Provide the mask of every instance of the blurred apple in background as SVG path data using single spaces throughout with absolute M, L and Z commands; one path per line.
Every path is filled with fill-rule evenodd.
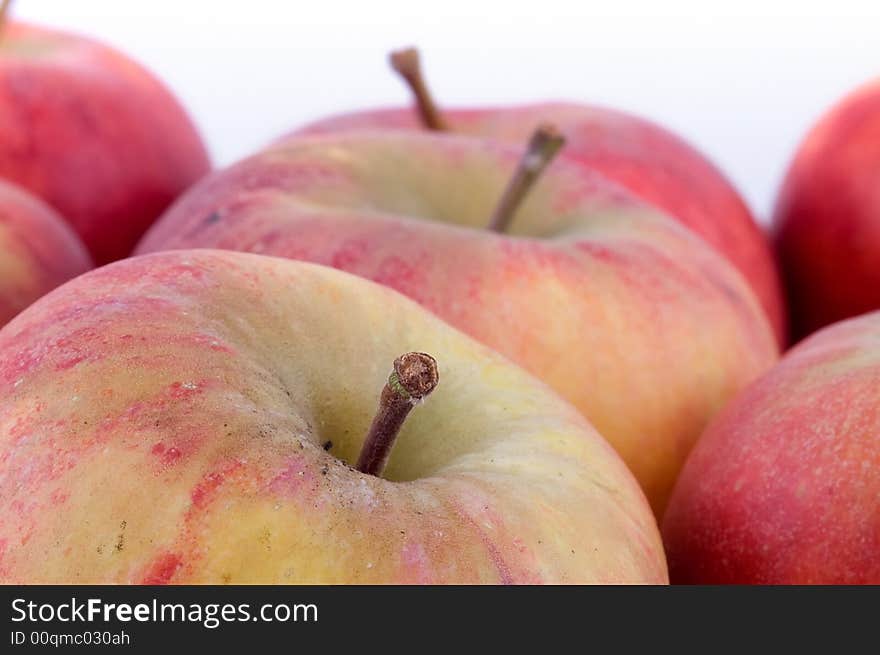
M 41 300 L 0 332 L 0 582 L 33 583 L 665 583 L 667 576 L 659 533 L 649 507 L 632 474 L 589 424 L 542 383 L 390 289 L 325 267 L 247 254 L 204 250 L 160 254 L 122 261 L 84 275 Z M 436 356 L 432 395 L 416 407 L 401 432 L 382 477 L 353 469 L 381 395 L 402 385 L 413 390 L 395 358 L 411 350 Z
M 99 264 L 128 255 L 142 233 L 176 196 L 209 170 L 208 155 L 190 119 L 165 87 L 148 72 L 118 52 L 82 37 L 0 18 L 0 175 L 25 187 L 54 206 L 77 231 Z
M 794 337 L 800 338 L 827 324 L 880 308 L 880 82 L 879 78 L 855 91 L 824 116 L 805 138 L 788 172 L 778 200 L 774 221 L 777 248 L 788 288 Z
M 92 265 L 86 249 L 72 230 L 54 210 L 22 189 L 0 180 L 0 265 L 0 327 L 33 302 L 64 282 L 90 269 Z
M 639 117 L 601 107 L 555 102 L 521 106 L 474 109 L 438 109 L 428 91 L 420 69 L 417 51 L 409 49 L 392 53 L 392 63 L 412 88 L 417 101 L 415 107 L 373 110 L 332 117 L 306 126 L 297 133 L 314 134 L 361 128 L 410 129 L 426 128 L 480 136 L 515 143 L 523 143 L 535 125 L 544 122 L 552 123 L 564 133 L 567 141 L 565 153 L 601 173 L 685 224 L 730 260 L 747 279 L 769 316 L 780 343 L 785 343 L 787 329 L 786 312 L 778 273 L 768 241 L 739 194 L 715 166 L 682 139 L 659 126 Z
M 208 177 L 183 196 L 145 237 L 137 252 L 187 248 L 219 248 L 263 253 L 331 265 L 395 288 L 543 379 L 584 413 L 633 470 L 657 513 L 661 512 L 682 462 L 712 415 L 734 394 L 776 360 L 777 349 L 770 326 L 750 288 L 733 267 L 689 231 L 584 166 L 565 159 L 556 160 L 516 211 L 504 233 L 485 229 L 515 184 L 505 186 L 514 169 L 518 175 L 542 153 L 481 139 L 396 130 L 294 138 Z M 353 320 L 340 308 L 339 322 Z
M 790 351 L 782 361 L 725 408 L 698 443 L 682 471 L 665 516 L 663 530 L 673 583 L 880 584 L 880 353 L 880 314 L 874 313 L 826 328 Z

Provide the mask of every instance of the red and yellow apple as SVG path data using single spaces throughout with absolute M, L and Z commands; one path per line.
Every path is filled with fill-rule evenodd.
M 687 230 L 597 174 L 573 162 L 556 160 L 528 197 L 505 235 L 483 229 L 523 150 L 508 145 L 471 138 L 398 131 L 304 137 L 269 149 L 205 179 L 179 200 L 143 239 L 138 252 L 199 247 L 239 250 L 305 260 L 345 270 L 395 288 L 541 378 L 584 413 L 631 467 L 659 515 L 685 456 L 713 414 L 740 389 L 776 360 L 778 348 L 765 316 L 746 282 L 726 261 Z
M 673 583 L 880 584 L 880 345 L 880 312 L 828 327 L 792 349 L 783 360 L 727 406 L 698 442 L 683 470 L 665 516 L 663 530 Z
M 826 114 L 806 137 L 789 169 L 777 203 L 774 220 L 776 246 L 788 289 L 794 337 L 800 338 L 825 325 L 880 308 L 880 141 L 880 82 L 880 78 L 855 91 Z
M 508 107 L 449 109 L 439 113 L 428 95 L 411 51 L 401 51 L 395 64 L 415 90 L 420 102 L 416 108 L 407 107 L 357 112 L 328 118 L 306 126 L 293 135 L 326 133 L 354 129 L 424 129 L 426 122 L 439 129 L 518 144 L 524 142 L 536 124 L 550 122 L 564 133 L 567 141 L 564 154 L 590 167 L 661 209 L 687 226 L 730 260 L 750 283 L 767 313 L 781 344 L 786 340 L 786 311 L 777 268 L 766 237 L 735 188 L 713 164 L 681 138 L 662 127 L 640 117 L 603 107 L 557 102 Z M 427 111 L 430 115 L 420 117 L 420 111 Z
M 390 289 L 325 267 L 248 254 L 203 250 L 159 254 L 125 260 L 88 273 L 41 299 L 0 332 L 0 583 L 665 583 L 664 556 L 653 515 L 635 480 L 611 448 L 578 413 L 533 377 Z M 384 478 L 352 469 L 375 411 L 380 390 L 397 355 L 412 350 L 431 352 L 439 363 L 440 381 L 432 396 L 413 410 L 394 449 Z
M 0 272 L 0 326 L 5 324 L 30 304 L 64 282 L 90 269 L 92 264 L 84 246 L 59 215 L 44 203 L 16 186 L 0 180 Z
M 190 119 L 165 87 L 148 72 L 118 52 L 83 37 L 11 21 L 0 28 L 0 175 L 21 185 L 54 206 L 82 238 L 98 264 L 128 255 L 143 232 L 176 196 L 209 170 L 207 153 Z

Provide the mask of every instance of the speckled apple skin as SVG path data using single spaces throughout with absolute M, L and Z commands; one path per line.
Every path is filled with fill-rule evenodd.
M 145 230 L 180 193 L 210 169 L 206 151 L 190 119 L 166 88 L 148 72 L 116 51 L 85 38 L 12 21 L 5 25 L 0 43 L 0 175 L 23 186 L 55 207 L 83 239 L 98 264 L 127 256 Z
M 821 119 L 802 143 L 788 172 L 778 200 L 774 218 L 776 245 L 788 288 L 794 337 L 800 338 L 825 325 L 880 308 L 880 141 L 880 78 L 853 92 Z
M 665 517 L 663 529 L 673 583 L 834 584 L 880 583 L 880 347 L 880 314 L 874 313 L 826 328 L 791 350 L 781 362 L 753 384 L 721 413 L 697 444 L 682 472 Z
M 16 186 L 0 180 L 0 326 L 5 324 L 27 306 L 64 282 L 90 269 L 92 264 L 85 247 L 58 214 L 44 203 Z
M 249 254 L 205 250 L 164 253 L 126 260 L 84 275 L 42 299 L 0 332 L 0 582 L 32 583 L 665 583 L 667 576 L 658 530 L 646 498 L 618 456 L 583 418 L 536 379 L 390 289 L 326 267 Z M 344 464 L 355 460 L 395 356 L 414 349 L 432 353 L 439 361 L 441 383 L 429 399 L 413 410 L 392 453 L 385 479 L 361 474 Z
M 395 288 L 540 377 L 583 412 L 620 453 L 639 479 L 659 516 L 683 460 L 712 415 L 743 386 L 776 361 L 777 351 L 771 330 L 749 287 L 730 265 L 694 236 L 608 181 L 569 161 L 554 164 L 527 200 L 507 234 L 495 234 L 482 229 L 521 152 L 519 148 L 475 139 L 404 132 L 380 132 L 305 138 L 255 156 L 206 179 L 178 202 L 147 235 L 138 251 L 203 247 L 259 252 L 334 266 Z
M 443 110 L 452 132 L 481 136 L 523 145 L 537 124 L 551 122 L 564 133 L 567 140 L 563 153 L 616 182 L 683 223 L 723 254 L 737 267 L 753 288 L 770 319 L 780 344 L 787 340 L 787 316 L 779 274 L 768 240 L 735 188 L 709 160 L 678 136 L 654 123 L 634 115 L 602 107 L 562 102 L 549 102 L 522 106 Z M 326 133 L 349 129 L 375 128 L 416 130 L 424 127 L 413 108 L 393 108 L 352 113 L 328 118 L 309 125 L 293 135 Z

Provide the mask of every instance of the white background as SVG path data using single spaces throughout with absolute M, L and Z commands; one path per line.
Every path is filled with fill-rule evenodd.
M 671 0 L 591 1 L 368 0 L 342 2 L 338 0 L 16 0 L 12 11 L 17 17 L 88 33 L 120 47 L 151 68 L 173 88 L 197 120 L 218 165 L 233 161 L 299 124 L 324 115 L 375 105 L 408 102 L 408 95 L 386 67 L 386 50 L 408 44 L 420 45 L 433 90 L 443 104 L 479 104 L 561 99 L 600 103 L 643 114 L 686 136 L 725 170 L 763 220 L 771 210 L 776 189 L 797 142 L 824 109 L 852 87 L 880 73 L 880 0 L 816 2 L 742 0 L 734 3 Z

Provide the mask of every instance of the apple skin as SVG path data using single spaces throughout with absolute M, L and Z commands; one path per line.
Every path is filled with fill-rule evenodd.
M 80 235 L 98 264 L 128 256 L 141 234 L 180 193 L 210 169 L 207 153 L 190 119 L 168 90 L 147 71 L 116 51 L 83 37 L 15 22 L 6 24 L 0 37 L 0 175 L 23 186 L 55 207 Z
M 664 519 L 663 531 L 673 583 L 803 584 L 880 584 L 880 440 L 880 314 L 875 313 L 828 327 L 793 348 L 780 363 L 741 394 L 717 418 L 696 445 L 681 474 Z
M 880 272 L 876 263 L 880 260 L 880 78 L 854 91 L 824 116 L 803 141 L 787 174 L 777 202 L 774 218 L 775 243 L 786 282 L 791 307 L 793 336 L 798 339 L 825 325 L 880 308 Z
M 124 260 L 82 276 L 39 301 L 0 333 L 0 583 L 666 583 L 665 561 L 654 517 L 637 483 L 616 454 L 579 414 L 533 377 L 392 290 L 329 268 L 258 255 L 204 250 L 160 254 Z M 344 463 L 355 461 L 395 357 L 412 349 L 431 353 L 439 359 L 440 385 L 410 416 L 393 450 L 385 479 L 359 473 Z
M 33 302 L 64 282 L 92 268 L 92 264 L 85 248 L 76 235 L 57 213 L 43 202 L 14 185 L 0 180 L 0 250 L 3 254 L 0 258 L 0 327 Z
M 566 135 L 566 144 L 563 153 L 599 172 L 683 223 L 729 259 L 748 280 L 768 315 L 781 345 L 787 341 L 786 310 L 778 271 L 768 240 L 735 188 L 713 164 L 681 138 L 656 124 L 634 115 L 602 107 L 560 102 L 477 109 L 450 109 L 442 114 L 453 132 L 475 135 L 517 144 L 525 143 L 535 125 L 550 122 Z M 425 128 L 412 108 L 392 108 L 345 114 L 315 122 L 293 134 L 318 134 L 350 129 L 376 128 L 417 130 Z
M 147 234 L 137 252 L 192 248 L 218 248 L 262 253 L 332 266 L 390 286 L 519 364 L 543 380 L 583 412 L 630 466 L 659 516 L 685 456 L 714 413 L 741 388 L 777 360 L 777 349 L 769 324 L 745 281 L 728 263 L 688 231 L 612 183 L 574 163 L 556 160 L 529 196 L 506 235 L 482 230 L 522 151 L 515 147 L 479 139 L 396 131 L 305 137 L 259 154 L 207 178 L 182 197 Z

